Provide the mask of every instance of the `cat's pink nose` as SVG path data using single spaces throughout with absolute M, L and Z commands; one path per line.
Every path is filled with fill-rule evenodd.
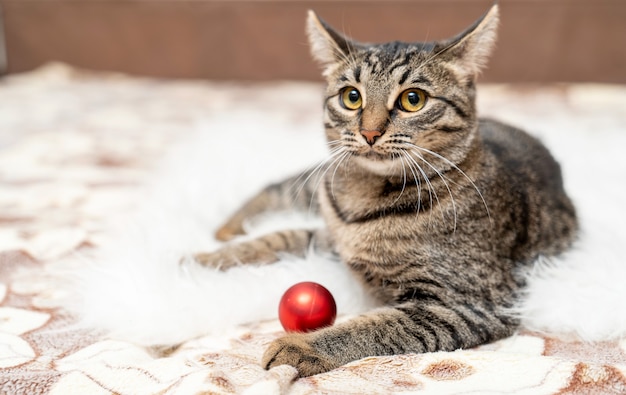
M 373 145 L 376 141 L 382 134 L 380 131 L 376 130 L 361 130 L 360 133 L 366 140 L 369 145 Z

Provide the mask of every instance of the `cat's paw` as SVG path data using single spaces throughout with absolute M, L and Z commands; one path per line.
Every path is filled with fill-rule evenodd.
M 264 264 L 276 262 L 278 258 L 275 251 L 267 248 L 263 242 L 253 240 L 251 241 L 227 245 L 220 249 L 214 252 L 204 253 L 198 253 L 193 256 L 195 261 L 205 266 L 216 268 L 222 270 L 227 270 L 235 266 L 239 266 L 245 264 Z
M 225 254 L 223 252 L 217 251 L 218 252 L 202 253 L 198 253 L 193 255 L 193 260 L 198 263 L 204 266 L 224 271 L 229 269 L 234 266 L 241 264 L 234 256 Z
M 291 365 L 297 369 L 300 377 L 306 377 L 329 371 L 340 366 L 329 357 L 322 354 L 315 349 L 311 343 L 311 337 L 305 334 L 290 334 L 272 342 L 264 354 L 262 361 L 262 366 L 266 369 L 281 365 Z
M 220 241 L 229 241 L 233 239 L 238 236 L 245 235 L 246 233 L 242 226 L 228 223 L 218 229 L 215 234 L 215 238 Z

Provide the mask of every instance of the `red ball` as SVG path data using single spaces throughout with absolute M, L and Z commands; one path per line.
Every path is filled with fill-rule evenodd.
M 284 329 L 288 332 L 308 332 L 332 325 L 336 317 L 336 304 L 332 295 L 326 288 L 319 284 L 312 282 L 302 282 L 292 286 L 284 293 L 279 304 L 279 319 Z

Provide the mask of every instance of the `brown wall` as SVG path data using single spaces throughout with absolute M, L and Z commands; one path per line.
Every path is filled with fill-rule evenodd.
M 151 76 L 259 80 L 284 79 L 318 79 L 319 71 L 310 59 L 304 33 L 306 9 L 313 9 L 331 24 L 360 40 L 376 42 L 391 40 L 417 41 L 444 38 L 458 33 L 486 11 L 493 2 L 486 0 L 431 0 L 329 1 L 255 0 L 251 1 L 171 0 L 0 0 L 4 16 L 4 26 L 9 73 L 32 69 L 50 60 L 58 60 L 86 68 L 120 71 Z M 498 46 L 483 81 L 523 82 L 586 81 L 626 83 L 626 0 L 501 0 L 501 26 Z

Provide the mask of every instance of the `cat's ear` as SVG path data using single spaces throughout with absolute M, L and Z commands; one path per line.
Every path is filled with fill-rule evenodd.
M 332 28 L 311 10 L 309 9 L 306 29 L 312 55 L 325 69 L 324 75 L 329 73 L 331 66 L 349 58 L 349 54 L 358 46 L 358 44 Z
M 475 79 L 486 64 L 495 44 L 499 19 L 499 12 L 498 5 L 494 4 L 488 12 L 484 15 L 465 31 L 453 39 L 440 43 L 436 46 L 435 51 L 441 53 L 442 57 L 452 63 L 467 79 Z

